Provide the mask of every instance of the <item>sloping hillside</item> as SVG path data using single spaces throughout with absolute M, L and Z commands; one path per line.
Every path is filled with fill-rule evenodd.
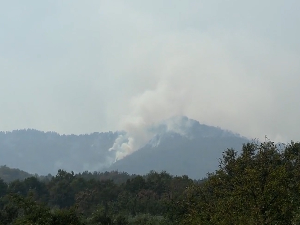
M 4 165 L 5 166 L 0 166 L 0 178 L 5 181 L 3 182 L 9 183 L 15 180 L 23 180 L 29 177 L 33 176 L 33 175 L 19 169 L 14 168 L 10 168 Z
M 35 130 L 17 130 L 10 132 L 0 132 L 0 165 L 6 165 L 13 168 L 18 168 L 34 174 L 45 175 L 49 173 L 56 174 L 58 169 L 64 169 L 69 171 L 80 172 L 87 170 L 93 171 L 100 170 L 108 165 L 114 158 L 113 153 L 108 151 L 108 150 L 112 145 L 118 134 L 117 132 L 96 133 L 81 135 L 60 135 L 54 132 L 43 132 Z
M 187 175 L 195 179 L 200 179 L 206 176 L 208 172 L 213 172 L 218 167 L 218 159 L 222 156 L 222 152 L 228 148 L 233 148 L 237 150 L 240 150 L 243 144 L 249 141 L 249 140 L 231 132 L 215 127 L 204 125 L 191 119 L 192 125 L 179 133 L 173 132 L 165 132 L 157 135 L 145 146 L 139 150 L 113 164 L 109 169 L 123 171 L 130 173 L 141 174 L 145 174 L 151 170 L 161 171 L 164 170 L 174 175 Z M 185 120 L 188 118 L 182 118 Z

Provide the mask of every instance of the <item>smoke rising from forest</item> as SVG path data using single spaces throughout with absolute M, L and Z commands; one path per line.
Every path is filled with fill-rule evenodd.
M 246 33 L 224 35 L 222 40 L 215 38 L 209 33 L 205 34 L 188 32 L 184 35 L 171 35 L 160 40 L 152 40 L 151 45 L 157 59 L 146 59 L 152 67 L 151 80 L 154 85 L 129 99 L 129 113 L 121 118 L 118 129 L 128 132 L 125 136 L 118 139 L 113 147 L 117 152 L 116 160 L 122 158 L 146 144 L 154 134 L 150 128 L 161 121 L 176 116 L 184 115 L 210 125 L 218 126 L 238 132 L 250 138 L 263 138 L 266 134 L 274 140 L 285 141 L 287 136 L 280 136 L 289 133 L 288 129 L 279 133 L 274 127 L 285 110 L 280 103 L 280 99 L 289 99 L 289 94 L 285 90 L 296 91 L 295 83 L 297 78 L 291 75 L 300 70 L 297 61 L 298 56 L 270 44 L 264 40 Z M 145 43 L 141 43 L 132 50 L 136 57 L 144 54 L 138 49 L 146 49 Z M 149 67 L 143 58 L 135 61 L 134 67 Z M 288 113 L 292 116 L 284 118 L 285 122 L 289 124 L 296 115 L 293 111 Z M 286 70 L 291 73 L 284 76 Z
M 64 134 L 80 134 L 98 131 L 109 131 L 124 130 L 128 135 L 118 139 L 112 149 L 118 149 L 116 159 L 124 157 L 144 145 L 156 133 L 150 128 L 161 121 L 177 116 L 184 115 L 202 123 L 231 130 L 249 138 L 264 138 L 265 134 L 271 139 L 277 141 L 299 140 L 300 125 L 298 101 L 299 91 L 300 56 L 299 31 L 300 16 L 297 10 L 300 6 L 298 2 L 277 0 L 271 1 L 224 1 L 220 0 L 206 1 L 155 1 L 148 2 L 135 0 L 128 2 L 91 0 L 85 3 L 76 0 L 68 2 L 52 1 L 37 1 L 31 5 L 21 1 L 15 4 L 7 0 L 0 9 L 0 20 L 8 22 L 0 26 L 3 34 L 0 41 L 0 88 L 6 97 L 0 99 L 1 111 L 1 130 L 8 131 L 16 129 L 31 128 L 46 131 L 54 131 Z

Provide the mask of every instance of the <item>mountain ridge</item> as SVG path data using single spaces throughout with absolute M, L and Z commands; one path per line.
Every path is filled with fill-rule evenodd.
M 118 170 L 134 174 L 144 174 L 152 170 L 160 171 L 165 170 L 174 175 L 189 175 L 195 178 L 202 178 L 208 172 L 213 172 L 214 166 L 218 164 L 218 158 L 222 157 L 222 151 L 228 148 L 240 149 L 243 143 L 248 142 L 246 138 L 227 130 L 199 123 L 198 121 L 190 119 L 186 117 L 175 117 L 156 124 L 149 128 L 155 135 L 143 146 L 136 151 L 122 159 L 115 162 L 115 152 L 109 150 L 113 145 L 117 138 L 124 133 L 119 131 L 115 132 L 96 132 L 89 134 L 76 135 L 72 134 L 69 135 L 59 134 L 55 132 L 45 132 L 32 129 L 26 129 L 7 132 L 0 132 L 0 165 L 6 165 L 12 168 L 18 168 L 33 174 L 45 175 L 49 174 L 56 174 L 58 169 L 62 169 L 75 172 L 92 171 Z M 193 168 L 204 172 L 192 172 Z
M 249 139 L 246 138 L 227 130 L 224 130 L 220 128 L 201 124 L 197 121 L 184 117 L 180 118 L 176 118 L 172 129 L 168 129 L 168 122 L 163 122 L 160 126 L 159 124 L 158 132 L 146 145 L 129 155 L 117 161 L 108 168 L 108 170 L 117 170 L 135 174 L 139 174 L 143 175 L 151 170 L 162 171 L 166 171 L 173 175 L 187 175 L 195 179 L 199 179 L 205 177 L 209 172 L 213 172 L 217 169 L 218 161 L 222 156 L 222 152 L 228 148 L 232 148 L 238 151 L 244 143 L 249 142 Z M 180 127 L 182 129 L 176 129 Z
M 47 175 L 48 173 L 55 174 L 58 169 L 64 169 L 69 171 L 80 172 L 87 170 L 99 170 L 107 166 L 108 160 L 113 160 L 114 156 L 115 155 L 107 150 L 109 149 L 119 134 L 118 132 L 104 132 L 100 133 L 96 132 L 90 134 L 78 135 L 61 135 L 55 132 L 45 132 L 32 129 L 26 129 L 22 130 L 16 130 L 9 132 L 0 132 L 0 153 L 2 157 L 0 159 L 0 165 L 6 165 L 13 168 L 18 168 L 33 174 Z

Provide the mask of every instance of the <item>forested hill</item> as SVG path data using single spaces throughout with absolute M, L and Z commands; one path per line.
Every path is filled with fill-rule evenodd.
M 120 160 L 115 163 L 116 151 L 109 151 L 117 138 L 121 135 L 125 136 L 124 141 L 125 145 L 128 138 L 125 132 L 114 132 L 96 133 L 81 135 L 63 135 L 53 132 L 43 132 L 31 129 L 8 132 L 0 132 L 0 165 L 4 165 L 26 171 L 32 174 L 46 175 L 51 174 L 56 174 L 59 169 L 63 169 L 67 171 L 73 171 L 77 173 L 85 171 L 122 171 L 132 174 L 138 174 L 143 175 L 152 170 L 159 171 L 166 171 L 172 175 L 187 175 L 194 179 L 200 179 L 206 176 L 207 172 L 212 172 L 216 169 L 219 158 L 223 151 L 228 148 L 241 149 L 243 143 L 249 142 L 249 140 L 231 132 L 220 128 L 201 124 L 197 121 L 184 117 L 175 117 L 164 121 L 152 127 L 153 137 L 151 140 L 135 152 Z
M 18 168 L 33 174 L 37 173 L 38 175 L 56 174 L 59 169 L 64 169 L 70 171 L 81 172 L 86 170 L 95 171 L 100 170 L 107 165 L 109 161 L 114 159 L 113 153 L 108 151 L 108 150 L 113 144 L 119 133 L 115 132 L 96 133 L 81 135 L 63 135 L 53 132 L 43 132 L 30 129 L 25 130 L 17 130 L 10 132 L 0 132 L 0 165 L 6 165 L 13 168 Z
M 172 124 L 172 132 L 168 127 L 170 123 L 168 120 L 167 125 L 162 124 L 159 128 L 158 134 L 146 145 L 134 153 L 111 165 L 110 170 L 115 170 L 144 175 L 150 170 L 165 171 L 173 175 L 187 175 L 194 179 L 200 179 L 206 177 L 208 172 L 213 172 L 219 167 L 217 167 L 219 159 L 223 152 L 228 148 L 241 149 L 243 144 L 249 142 L 249 140 L 239 135 L 223 129 L 198 123 L 198 121 L 190 119 L 186 117 L 178 117 Z
M 23 180 L 29 177 L 32 177 L 33 175 L 19 169 L 15 168 L 10 168 L 5 165 L 4 166 L 0 166 L 0 177 L 4 182 L 9 183 L 15 180 Z

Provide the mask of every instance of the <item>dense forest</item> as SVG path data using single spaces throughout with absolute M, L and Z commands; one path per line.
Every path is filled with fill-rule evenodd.
M 262 143 L 252 142 L 243 145 L 242 150 L 237 152 L 233 149 L 227 149 L 220 160 L 219 169 L 202 180 L 192 180 L 186 176 L 172 176 L 165 171 L 159 172 L 151 171 L 145 176 L 116 172 L 85 172 L 76 174 L 62 170 L 52 177 L 40 177 L 35 176 L 9 182 L 0 181 L 0 224 L 36 224 L 50 225 L 81 224 L 92 225 L 100 224 L 104 225 L 155 224 L 189 224 L 193 225 L 205 224 L 209 225 L 222 224 L 271 224 L 300 224 L 300 143 L 292 143 L 285 145 L 276 145 L 272 142 L 266 142 Z

